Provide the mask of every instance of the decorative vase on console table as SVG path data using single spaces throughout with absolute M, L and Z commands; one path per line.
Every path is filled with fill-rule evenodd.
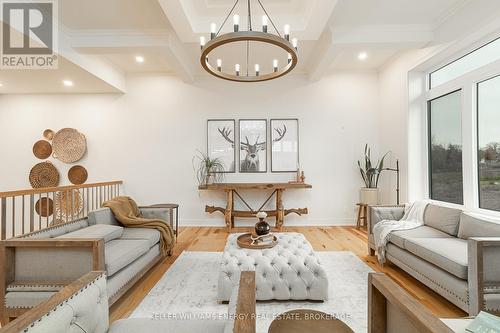
M 259 221 L 255 226 L 255 232 L 257 236 L 261 236 L 269 234 L 271 229 L 270 225 L 265 221 L 266 216 L 267 218 L 267 213 L 265 212 L 258 212 L 256 215 L 259 220 Z

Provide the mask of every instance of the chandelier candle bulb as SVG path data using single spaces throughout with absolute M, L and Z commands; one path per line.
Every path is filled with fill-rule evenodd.
M 262 18 L 262 31 L 265 33 L 269 32 L 268 31 L 268 19 L 267 15 L 263 15 Z
M 298 46 L 298 42 L 297 38 L 293 38 L 292 40 L 292 44 L 295 49 L 297 50 Z
M 234 30 L 234 32 L 238 32 L 239 30 L 240 16 L 236 14 L 236 15 L 233 16 Z
M 206 40 L 204 36 L 201 36 L 200 39 L 200 47 L 203 48 L 205 46 L 206 42 Z
M 289 64 L 292 60 L 292 56 L 289 52 L 288 54 L 288 62 Z
M 255 64 L 255 70 L 256 76 L 259 76 L 260 68 L 259 64 Z
M 290 39 L 290 25 L 286 24 L 284 27 L 284 36 L 287 41 L 291 40 Z
M 222 70 L 222 61 L 221 59 L 217 59 L 217 70 L 220 71 Z
M 274 58 L 273 63 L 274 72 L 277 72 L 278 70 L 278 61 L 279 60 L 275 59 Z
M 215 23 L 211 23 L 210 27 L 211 33 L 211 39 L 214 39 L 216 36 L 217 25 Z
M 236 64 L 235 67 L 236 76 L 239 76 L 240 74 L 240 65 L 238 64 Z

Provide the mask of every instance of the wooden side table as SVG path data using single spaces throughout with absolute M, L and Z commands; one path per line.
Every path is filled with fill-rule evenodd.
M 174 228 L 173 221 L 174 211 L 175 209 L 175 227 L 174 232 L 176 240 L 177 240 L 178 234 L 179 212 L 179 205 L 177 204 L 168 203 L 166 204 L 159 204 L 151 205 L 150 207 L 158 208 L 162 208 L 169 209 L 169 213 L 170 225 L 173 229 Z
M 267 333 L 355 333 L 352 329 L 340 320 L 331 315 L 319 311 L 311 310 L 292 310 L 279 315 L 271 324 Z
M 358 208 L 357 223 L 356 228 L 359 229 L 363 226 L 367 227 L 368 204 L 361 203 L 357 203 Z

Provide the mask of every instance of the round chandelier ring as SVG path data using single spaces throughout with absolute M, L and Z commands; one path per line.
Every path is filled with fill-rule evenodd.
M 287 74 L 295 68 L 298 62 L 298 58 L 297 51 L 293 45 L 287 40 L 273 34 L 256 31 L 241 31 L 239 32 L 226 33 L 213 39 L 206 43 L 202 49 L 200 60 L 201 65 L 206 71 L 215 76 L 227 80 L 241 82 L 257 82 L 266 81 L 278 78 Z M 291 61 L 279 70 L 268 74 L 250 76 L 229 74 L 212 67 L 208 61 L 209 54 L 214 50 L 223 45 L 241 41 L 252 41 L 265 43 L 274 45 L 282 49 L 291 55 Z

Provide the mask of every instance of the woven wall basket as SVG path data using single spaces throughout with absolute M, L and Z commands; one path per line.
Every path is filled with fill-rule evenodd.
M 56 218 L 63 219 L 70 218 L 78 215 L 82 212 L 83 208 L 83 200 L 81 195 L 78 190 L 69 190 L 65 191 L 56 193 L 55 202 L 55 206 Z
M 86 139 L 84 135 L 75 129 L 69 128 L 64 128 L 59 131 L 55 134 L 52 142 L 53 150 L 53 157 L 58 159 L 66 163 L 73 163 L 78 161 L 84 156 L 87 147 L 86 143 Z
M 53 139 L 54 135 L 54 131 L 50 129 L 46 129 L 45 131 L 44 129 L 43 135 L 47 140 L 51 141 Z
M 31 170 L 29 176 L 29 182 L 33 188 L 58 187 L 60 178 L 59 173 L 55 166 L 50 162 L 42 162 L 35 165 Z
M 35 210 L 37 214 L 43 217 L 47 217 L 52 215 L 53 213 L 53 200 L 47 197 L 43 197 L 38 200 L 35 205 Z
M 87 180 L 88 176 L 88 172 L 87 171 L 83 166 L 77 165 L 72 167 L 71 167 L 69 171 L 68 172 L 68 178 L 72 184 L 77 185 L 84 184 Z
M 33 149 L 33 154 L 39 159 L 46 159 L 50 157 L 52 153 L 52 148 L 51 144 L 47 141 L 43 140 L 39 140 L 34 144 Z

